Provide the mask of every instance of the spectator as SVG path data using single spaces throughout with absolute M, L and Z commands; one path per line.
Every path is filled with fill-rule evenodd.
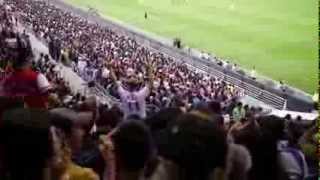
M 279 159 L 280 167 L 283 173 L 282 175 L 281 173 L 281 179 L 294 180 L 302 180 L 307 178 L 308 176 L 308 168 L 307 163 L 305 159 L 305 157 L 300 148 L 298 144 L 298 139 L 302 136 L 302 132 L 299 128 L 296 123 L 290 123 L 289 126 L 289 140 L 287 146 L 281 147 L 280 148 Z
M 152 76 L 152 72 L 151 65 L 149 65 L 148 68 L 148 82 L 147 86 L 143 87 L 142 89 L 138 89 L 139 79 L 139 78 L 134 75 L 134 74 L 130 76 L 126 83 L 127 87 L 127 89 L 124 88 L 124 84 L 123 86 L 120 81 L 117 81 L 117 78 L 113 71 L 112 73 L 112 78 L 115 83 L 116 83 L 119 95 L 120 94 L 122 111 L 124 112 L 124 119 L 126 119 L 130 116 L 133 115 L 137 115 L 141 118 L 146 118 L 146 104 L 145 100 L 146 98 L 149 94 L 152 89 L 153 83 Z
M 279 179 L 279 175 L 281 174 L 281 169 L 278 163 L 279 162 L 278 149 L 278 145 L 279 141 L 283 139 L 285 135 L 284 132 L 284 122 L 280 118 L 273 116 L 264 116 L 257 119 L 259 124 L 259 130 L 257 135 L 256 133 L 256 139 L 250 147 L 248 148 L 251 154 L 253 162 L 252 168 L 249 174 L 249 179 L 254 180 L 258 179 L 261 180 Z
M 250 72 L 250 77 L 254 80 L 256 80 L 256 73 L 255 66 L 253 66 L 252 70 Z
M 232 112 L 232 116 L 233 120 L 237 122 L 241 120 L 245 117 L 245 111 L 243 107 L 241 102 L 239 102 L 235 108 L 234 108 Z
M 183 101 L 190 103 L 192 97 L 196 97 L 201 101 L 208 101 L 218 99 L 221 101 L 227 101 L 234 97 L 240 96 L 239 90 L 234 88 L 232 90 L 225 88 L 227 84 L 212 77 L 205 76 L 197 72 L 193 72 L 184 64 L 176 62 L 160 53 L 153 53 L 140 46 L 132 39 L 117 34 L 96 24 L 91 24 L 84 19 L 63 11 L 55 7 L 40 1 L 29 1 L 27 6 L 19 1 L 12 1 L 10 4 L 20 11 L 26 13 L 22 15 L 22 23 L 31 25 L 36 34 L 42 34 L 46 37 L 50 36 L 53 41 L 48 41 L 54 45 L 57 39 L 62 48 L 53 48 L 53 52 L 57 49 L 70 49 L 70 54 L 73 61 L 73 66 L 80 65 L 78 69 L 79 74 L 85 79 L 89 81 L 94 80 L 106 87 L 110 87 L 111 75 L 106 78 L 100 78 L 100 73 L 96 77 L 97 72 L 103 72 L 102 66 L 106 63 L 111 64 L 119 77 L 127 75 L 126 69 L 134 69 L 140 78 L 144 78 L 146 73 L 147 64 L 145 61 L 146 56 L 155 66 L 154 72 L 156 87 L 149 93 L 157 95 L 147 98 L 147 102 L 158 108 L 168 107 L 172 105 L 171 101 L 175 97 L 183 97 Z M 110 94 L 119 97 L 116 93 L 111 91 Z M 64 21 L 59 21 L 56 19 L 64 19 Z M 80 64 L 77 59 L 82 59 Z M 35 12 L 31 9 L 39 9 Z M 104 62 L 105 58 L 108 62 Z
M 308 166 L 308 172 L 309 176 L 308 179 L 316 179 L 314 178 L 318 177 L 318 161 L 317 142 L 317 127 L 314 125 L 308 129 L 299 140 L 299 144 L 305 156 Z
M 26 44 L 29 41 L 22 39 L 18 36 L 14 41 L 12 52 L 12 56 L 14 57 L 13 65 L 14 71 L 10 76 L 5 79 L 2 85 L 1 95 L 3 96 L 15 98 L 23 98 L 25 103 L 28 107 L 39 108 L 47 108 L 47 98 L 49 94 L 49 91 L 51 87 L 47 79 L 43 74 L 35 72 L 31 68 L 31 63 L 33 56 L 32 51 L 29 46 L 31 46 Z
M 87 119 L 82 118 L 70 110 L 64 109 L 58 109 L 53 111 L 52 112 L 52 118 L 51 122 L 54 127 L 54 132 L 56 136 L 53 140 L 55 140 L 55 147 L 61 159 L 56 163 L 59 163 L 59 169 L 56 171 L 63 177 L 75 180 L 97 180 L 98 177 L 92 170 L 81 167 L 72 162 L 72 157 L 76 155 L 82 147 L 83 139 L 85 135 L 85 126 L 89 123 Z
M 102 151 L 108 163 L 108 174 L 106 175 L 108 179 L 127 180 L 138 180 L 144 177 L 144 170 L 149 161 L 151 160 L 154 154 L 154 150 L 152 144 L 152 139 L 151 134 L 147 127 L 141 122 L 135 121 L 129 121 L 131 122 L 126 122 L 120 126 L 118 130 L 117 129 L 111 137 L 113 144 L 110 148 L 110 141 L 106 136 L 104 139 L 104 147 L 102 147 Z M 114 149 L 114 154 L 108 149 L 109 148 Z
M 227 152 L 227 145 L 225 135 L 215 124 L 207 120 L 191 114 L 186 114 L 179 117 L 173 125 L 168 128 L 168 134 L 163 137 L 160 143 L 160 153 L 165 160 L 159 170 L 155 175 L 159 176 L 158 179 L 165 179 L 169 180 L 173 179 L 178 180 L 193 180 L 200 179 L 204 180 L 209 179 L 210 175 L 215 168 L 220 167 L 225 168 L 225 160 Z
M 49 174 L 53 167 L 49 163 L 54 156 L 50 132 L 49 113 L 41 110 L 32 110 L 16 109 L 7 111 L 3 114 L 3 126 L 0 126 L 1 138 L 1 148 L 3 148 L 3 158 L 0 162 L 4 162 L 5 172 L 1 175 L 1 179 L 8 180 L 45 180 Z
M 56 57 L 60 57 L 61 49 L 69 49 L 62 57 L 69 57 L 73 62 L 73 68 L 86 80 L 90 81 L 90 87 L 100 89 L 100 83 L 116 98 L 120 97 L 122 107 L 132 105 L 136 99 L 123 97 L 124 91 L 130 95 L 144 91 L 141 99 L 142 111 L 124 110 L 124 115 L 116 104 L 111 106 L 100 105 L 96 97 L 86 97 L 79 94 L 73 95 L 69 86 L 59 75 L 59 67 L 55 61 L 50 60 L 48 55 L 42 54 L 38 61 L 33 61 L 33 72 L 45 76 L 50 84 L 51 99 L 48 107 L 53 109 L 49 113 L 43 110 L 26 109 L 22 110 L 8 110 L 25 106 L 21 98 L 15 101 L 4 96 L 0 97 L 0 109 L 8 109 L 0 124 L 0 177 L 6 180 L 24 179 L 47 180 L 44 175 L 51 179 L 63 180 L 67 179 L 84 180 L 97 179 L 99 174 L 100 179 L 117 180 L 145 179 L 150 180 L 240 180 L 299 179 L 316 177 L 315 168 L 318 164 L 315 151 L 316 147 L 315 129 L 306 132 L 301 122 L 294 123 L 272 116 L 267 116 L 262 108 L 254 109 L 236 102 L 241 93 L 236 87 L 226 83 L 221 79 L 202 74 L 189 69 L 185 64 L 176 62 L 160 53 L 154 53 L 141 46 L 132 39 L 118 34 L 97 24 L 89 23 L 84 18 L 79 17 L 41 1 L 25 0 L 27 1 L 6 0 L 10 10 L 0 5 L 0 58 L 9 59 L 0 63 L 6 65 L 13 59 L 11 77 L 23 68 L 29 69 L 32 58 L 27 33 L 17 34 L 14 20 L 9 20 L 15 10 L 20 12 L 23 25 L 31 25 L 36 35 L 48 39 L 52 36 L 51 53 Z M 123 77 L 122 83 L 114 83 L 117 90 L 124 90 L 117 93 L 111 83 Z M 236 122 L 229 127 L 229 118 L 229 114 Z M 298 138 L 305 133 L 300 140 L 301 150 L 298 144 Z M 141 120 L 145 120 L 150 129 L 145 126 Z M 146 104 L 153 109 L 147 112 Z

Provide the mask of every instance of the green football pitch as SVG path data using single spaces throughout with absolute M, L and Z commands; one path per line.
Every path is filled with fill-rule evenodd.
M 76 6 L 84 8 L 91 7 L 96 9 L 102 14 L 119 20 L 144 30 L 150 32 L 169 38 L 180 37 L 187 46 L 213 53 L 220 57 L 228 59 L 238 64 L 242 67 L 248 69 L 255 67 L 258 74 L 269 77 L 275 80 L 283 80 L 287 83 L 304 91 L 310 93 L 315 92 L 318 86 L 318 0 L 206 0 L 65 0 Z M 148 18 L 144 19 L 145 12 L 148 12 Z

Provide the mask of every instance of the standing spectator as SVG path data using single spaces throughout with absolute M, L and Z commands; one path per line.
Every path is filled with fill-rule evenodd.
M 47 79 L 43 74 L 33 71 L 31 67 L 33 55 L 32 50 L 31 50 L 27 40 L 22 39 L 18 36 L 15 41 L 14 49 L 12 49 L 13 63 L 13 67 L 14 71 L 4 81 L 2 86 L 2 90 L 0 92 L 2 96 L 16 98 L 20 98 L 24 101 L 26 106 L 34 108 L 47 108 L 47 98 L 49 94 L 51 87 Z
M 145 12 L 144 17 L 146 19 L 148 19 L 148 14 L 149 13 Z
M 59 171 L 61 175 L 60 176 L 64 178 L 68 178 L 71 180 L 98 180 L 98 176 L 90 169 L 81 167 L 77 165 L 72 161 L 72 157 L 76 155 L 82 147 L 83 139 L 85 135 L 85 126 L 90 123 L 90 120 L 86 117 L 83 118 L 83 116 L 88 116 L 87 114 L 79 113 L 78 114 L 71 110 L 65 109 L 57 109 L 52 111 L 51 122 L 54 128 L 53 129 L 55 136 L 53 139 L 55 144 L 56 152 L 60 155 L 61 161 L 57 163 L 59 163 L 60 170 Z
M 54 59 L 54 47 L 55 49 L 54 45 L 54 41 L 52 37 L 48 37 L 48 48 L 50 56 Z
M 85 77 L 86 72 L 85 71 L 85 70 L 87 66 L 87 61 L 86 61 L 82 59 L 80 60 L 79 60 L 77 65 L 77 69 L 81 77 Z
M 124 113 L 124 119 L 128 118 L 132 115 L 136 115 L 142 119 L 146 118 L 146 99 L 149 94 L 151 91 L 153 86 L 152 69 L 150 63 L 147 68 L 148 74 L 148 81 L 146 86 L 144 86 L 141 90 L 139 87 L 139 78 L 134 74 L 130 75 L 129 78 L 126 83 L 127 87 L 126 89 L 123 84 L 119 81 L 118 81 L 116 76 L 114 72 L 112 72 L 111 76 L 117 87 L 118 92 L 120 96 L 121 102 L 121 107 Z
M 41 110 L 18 109 L 16 110 L 6 111 L 3 116 L 3 122 L 0 132 L 1 142 L 0 144 L 4 154 L 1 157 L 5 158 L 0 160 L 0 163 L 4 163 L 4 174 L 0 174 L 2 180 L 47 180 L 46 177 L 50 177 L 49 173 L 53 170 L 50 161 L 54 156 L 50 132 L 49 115 L 48 113 Z
M 305 154 L 306 160 L 308 164 L 308 170 L 309 177 L 307 177 L 311 179 L 313 178 L 317 178 L 318 176 L 319 171 L 318 170 L 318 153 L 319 153 L 317 148 L 318 144 L 318 140 L 317 136 L 318 130 L 317 126 L 315 124 L 309 129 L 308 129 L 300 139 L 299 141 L 299 145 L 300 145 L 303 152 Z
M 114 133 L 109 136 L 103 136 L 102 139 L 103 143 L 101 147 L 102 152 L 104 157 L 108 164 L 108 169 L 106 170 L 105 179 L 112 180 L 139 180 L 144 179 L 144 171 L 147 167 L 147 165 L 152 159 L 154 154 L 154 150 L 152 144 L 152 138 L 150 130 L 141 122 L 135 121 L 128 121 L 121 125 Z
M 160 155 L 163 159 L 159 167 L 156 171 L 153 178 L 157 179 L 176 180 L 210 180 L 215 169 L 218 168 L 224 169 L 226 166 L 225 161 L 227 157 L 228 146 L 227 144 L 225 132 L 216 124 L 205 117 L 201 117 L 196 114 L 188 113 L 180 116 L 166 129 L 166 133 L 164 132 L 160 138 L 158 143 Z
M 299 145 L 298 146 L 298 141 L 299 139 L 302 135 L 301 127 L 300 127 L 295 123 L 291 122 L 289 125 L 288 132 L 289 139 L 288 140 L 288 144 L 283 146 L 279 147 L 279 162 L 281 170 L 281 179 L 290 180 L 303 180 L 307 178 L 308 176 L 308 168 L 307 163 L 305 159 L 305 157 Z
M 235 108 L 234 108 L 232 112 L 232 116 L 233 120 L 237 122 L 241 120 L 245 117 L 245 111 L 241 102 L 239 102 Z

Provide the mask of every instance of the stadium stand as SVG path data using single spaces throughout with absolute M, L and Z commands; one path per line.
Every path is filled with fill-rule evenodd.
M 147 63 L 145 84 L 138 87 L 132 70 L 126 69 L 125 74 L 115 73 L 110 66 L 107 81 L 100 81 L 102 85 L 94 82 L 98 80 L 78 69 L 78 73 L 90 82 L 85 83 L 73 72 L 73 68 L 64 67 L 61 63 L 69 64 L 67 59 L 63 61 L 65 51 L 61 52 L 61 58 L 55 58 L 60 46 L 53 45 L 51 51 L 52 57 L 46 54 L 37 54 L 38 48 L 33 41 L 48 39 L 40 36 L 47 29 L 47 36 L 61 37 L 61 47 L 69 44 L 63 36 L 61 26 L 55 26 L 74 19 L 69 27 L 79 31 L 84 27 L 89 29 L 93 27 L 98 29 L 99 25 L 87 24 L 83 18 L 73 16 L 54 6 L 49 6 L 47 2 L 30 0 L 4 0 L 4 4 L 0 4 L 0 61 L 1 67 L 6 74 L 0 84 L 0 180 L 173 180 L 305 180 L 315 180 L 318 176 L 317 148 L 318 134 L 315 120 L 306 123 L 302 117 L 295 118 L 288 116 L 281 118 L 267 114 L 260 108 L 250 107 L 237 101 L 241 91 L 225 82 L 223 78 L 215 78 L 217 84 L 213 87 L 218 89 L 224 86 L 232 87 L 236 90 L 228 95 L 233 98 L 223 99 L 228 90 L 222 91 L 213 98 L 206 101 L 195 98 L 193 102 L 184 101 L 187 96 L 179 96 L 179 92 L 173 93 L 172 103 L 168 105 L 153 103 L 159 109 L 147 113 L 145 117 L 133 109 L 124 109 L 125 105 L 140 105 L 147 101 L 152 102 L 147 92 L 161 93 L 162 89 L 153 88 L 152 79 L 153 68 L 157 69 L 167 63 Z M 118 93 L 114 97 L 120 96 L 120 102 L 113 104 L 104 104 L 99 101 L 105 97 L 105 86 L 116 86 Z M 192 74 L 196 77 L 193 83 L 206 80 L 207 76 L 202 76 L 191 70 L 200 71 L 168 60 L 167 64 L 173 66 L 186 74 Z M 95 95 L 77 92 L 76 83 L 92 90 Z M 31 24 L 34 34 L 40 38 L 36 39 L 23 28 Z M 110 32 L 107 37 L 115 44 L 120 37 Z M 143 53 L 136 56 L 131 63 L 140 63 Z M 125 43 L 134 42 L 127 40 L 118 51 L 131 49 Z M 120 84 L 116 79 L 121 76 L 126 76 L 126 83 Z M 43 106 L 32 107 L 35 100 L 41 100 Z M 113 63 L 125 66 L 120 59 Z M 49 12 L 53 14 L 45 16 L 40 12 Z M 90 33 L 90 42 L 96 35 Z M 153 56 L 147 56 L 146 61 L 150 60 Z M 143 97 L 137 100 L 131 96 Z M 110 64 L 114 57 L 107 59 Z M 94 55 L 93 50 L 86 55 Z M 30 82 L 22 86 L 26 79 Z M 197 91 L 202 91 L 196 85 Z M 121 68 L 114 65 L 114 69 Z M 113 93 L 111 89 L 107 93 Z
M 210 67 L 209 74 L 216 73 L 220 74 L 213 74 L 217 76 L 222 73 L 226 76 L 232 77 L 242 82 L 252 86 L 246 86 L 244 90 L 249 91 L 248 94 L 252 94 L 254 90 L 251 90 L 252 87 L 260 92 L 253 95 L 257 98 L 259 96 L 260 100 L 278 109 L 286 108 L 287 110 L 296 111 L 310 112 L 314 108 L 314 104 L 310 97 L 299 91 L 287 87 L 288 91 L 284 93 L 277 87 L 276 83 L 272 83 L 272 87 L 270 84 L 263 81 L 257 81 L 253 80 L 248 76 L 237 71 L 229 70 L 224 68 L 217 64 L 220 60 L 215 60 L 215 62 L 210 61 L 206 61 L 200 58 L 196 55 L 190 56 L 189 51 L 179 50 L 172 48 L 172 41 L 153 35 L 149 33 L 142 32 L 131 26 L 126 25 L 120 22 L 113 20 L 95 16 L 91 16 L 88 12 L 85 11 L 66 4 L 59 0 L 53 0 L 49 2 L 69 12 L 73 12 L 87 18 L 91 22 L 100 24 L 115 31 L 120 34 L 128 36 L 145 46 L 156 52 L 160 52 L 171 57 L 175 57 L 172 59 L 186 61 L 194 66 L 199 67 L 203 69 L 203 66 Z M 278 102 L 271 102 L 269 96 L 270 96 Z M 249 87 L 250 89 L 245 89 Z

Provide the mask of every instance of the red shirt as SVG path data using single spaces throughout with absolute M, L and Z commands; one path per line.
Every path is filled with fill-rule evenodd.
M 26 69 L 14 71 L 8 78 L 6 78 L 3 84 L 3 89 L 1 95 L 14 98 L 20 98 L 22 97 L 25 103 L 28 107 L 35 108 L 46 108 L 47 106 L 47 94 L 41 90 L 38 83 L 38 79 L 39 73 L 35 72 L 29 68 Z

